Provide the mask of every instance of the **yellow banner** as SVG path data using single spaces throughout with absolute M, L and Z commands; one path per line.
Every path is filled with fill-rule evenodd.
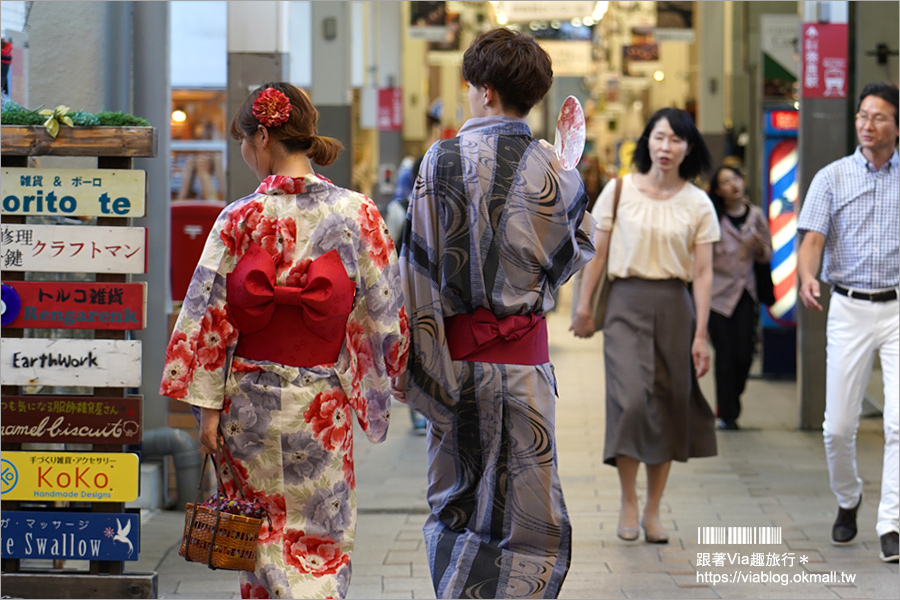
M 139 461 L 137 454 L 127 453 L 87 453 L 4 451 L 0 460 L 0 481 L 2 485 L 2 500 L 57 501 L 78 501 L 85 502 L 96 501 L 127 502 L 136 500 L 138 495 Z
M 9 215 L 134 217 L 145 216 L 146 173 L 141 170 L 124 170 L 98 169 L 92 170 L 72 169 L 4 168 L 0 180 L 0 195 L 2 199 L 2 214 Z

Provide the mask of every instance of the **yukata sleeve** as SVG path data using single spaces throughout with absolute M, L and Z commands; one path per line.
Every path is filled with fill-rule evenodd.
M 441 294 L 443 278 L 442 262 L 444 229 L 441 222 L 438 172 L 442 161 L 438 143 L 428 150 L 422 161 L 418 177 L 410 199 L 400 258 L 400 271 L 410 325 L 411 340 L 408 370 L 409 375 L 406 393 L 409 404 L 433 422 L 446 420 L 459 398 L 459 386 L 447 343 L 444 325 L 444 311 Z M 448 153 L 448 160 L 453 160 L 453 155 Z
M 227 313 L 225 277 L 233 268 L 234 262 L 228 232 L 235 219 L 233 211 L 225 210 L 219 217 L 208 237 L 202 254 L 193 276 L 167 348 L 160 389 L 160 394 L 203 408 L 221 409 L 224 403 L 225 383 L 233 354 L 237 343 L 238 333 Z
M 405 372 L 409 347 L 409 325 L 403 300 L 397 256 L 393 242 L 377 208 L 369 198 L 357 194 L 359 200 L 355 219 L 359 229 L 357 298 L 347 323 L 345 343 L 336 367 L 336 371 L 360 425 L 371 442 L 378 443 L 385 439 L 389 423 L 391 399 L 391 379 Z

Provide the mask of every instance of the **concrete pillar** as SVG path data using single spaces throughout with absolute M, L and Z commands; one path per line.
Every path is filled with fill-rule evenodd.
M 848 154 L 854 146 L 854 140 L 848 137 L 847 123 L 854 105 L 852 98 L 801 98 L 799 135 L 798 195 L 799 215 L 811 180 L 820 169 L 831 162 Z M 799 425 L 801 429 L 821 429 L 825 405 L 825 368 L 826 364 L 825 337 L 829 292 L 828 286 L 823 285 L 821 303 L 825 309 L 821 312 L 806 310 L 798 301 L 797 318 L 797 389 L 800 408 Z M 819 22 L 846 23 L 848 16 L 848 2 L 825 2 L 807 1 L 799 4 L 801 20 L 805 23 Z
M 142 341 L 143 369 L 142 385 L 140 391 L 144 398 L 143 409 L 145 430 L 167 426 L 167 400 L 158 393 L 168 342 L 167 329 L 168 315 L 171 311 L 170 268 L 170 190 L 169 155 L 171 96 L 170 79 L 169 28 L 169 3 L 160 1 L 132 2 L 131 18 L 133 45 L 133 113 L 145 118 L 157 129 L 158 149 L 156 158 L 136 158 L 133 167 L 147 172 L 147 216 L 134 220 L 134 225 L 145 227 L 149 230 L 147 254 L 149 258 L 147 274 L 132 279 L 147 282 L 147 328 L 136 333 L 136 338 Z
M 353 138 L 353 119 L 351 97 L 351 53 L 353 40 L 350 34 L 350 2 L 312 2 L 312 79 L 311 98 L 319 113 L 319 134 L 334 137 L 342 142 L 346 150 L 340 153 L 336 162 L 327 167 L 315 167 L 317 171 L 341 187 L 351 188 Z
M 289 79 L 288 42 L 289 34 L 289 7 L 287 2 L 265 1 L 229 1 L 227 5 L 228 53 L 227 114 L 228 124 L 251 90 L 268 81 L 284 81 Z M 227 150 L 226 201 L 233 201 L 249 194 L 255 190 L 259 182 L 255 175 L 245 164 L 241 156 L 239 144 L 229 141 Z
M 699 2 L 695 4 L 698 12 L 698 30 L 697 41 L 700 71 L 697 92 L 697 125 L 709 149 L 714 164 L 718 164 L 725 156 L 725 137 L 726 99 L 725 54 L 723 50 L 726 42 L 725 25 L 725 7 L 723 2 Z
M 374 75 L 372 83 L 377 88 L 393 88 L 402 86 L 401 64 L 401 42 L 404 31 L 401 19 L 401 6 L 399 2 L 372 2 L 372 25 L 373 45 L 375 49 L 375 57 L 372 64 L 375 70 L 370 72 Z M 378 150 L 379 164 L 391 169 L 395 175 L 403 156 L 403 148 L 402 131 L 378 131 Z M 374 199 L 379 207 L 383 209 L 392 198 L 394 189 L 383 192 L 376 186 L 377 195 Z

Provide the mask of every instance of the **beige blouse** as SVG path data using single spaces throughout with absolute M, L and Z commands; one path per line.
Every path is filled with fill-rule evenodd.
M 693 273 L 693 253 L 695 245 L 718 242 L 720 230 L 713 205 L 706 193 L 688 182 L 678 193 L 666 200 L 649 199 L 635 187 L 631 173 L 622 178 L 622 189 L 614 227 L 612 221 L 615 180 L 610 181 L 601 192 L 592 212 L 598 223 L 596 228 L 611 232 L 607 271 L 609 279 L 635 277 L 653 280 L 676 279 L 690 283 Z

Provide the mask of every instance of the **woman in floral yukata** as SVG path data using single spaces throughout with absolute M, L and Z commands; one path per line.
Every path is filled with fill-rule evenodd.
M 225 491 L 233 498 L 239 487 L 247 499 L 263 503 L 271 521 L 263 524 L 255 572 L 241 572 L 241 592 L 243 598 L 344 598 L 350 581 L 350 555 L 355 539 L 356 503 L 351 412 L 372 443 L 385 440 L 392 392 L 391 381 L 405 370 L 409 338 L 394 245 L 373 202 L 362 194 L 344 189 L 315 174 L 311 163 L 330 165 L 342 147 L 337 140 L 316 135 L 318 114 L 305 93 L 287 83 L 268 83 L 255 90 L 239 109 L 231 125 L 231 135 L 241 142 L 241 156 L 262 182 L 254 193 L 225 207 L 211 231 L 168 347 L 160 393 L 200 408 L 200 441 L 208 452 L 216 452 L 218 440 L 224 442 L 222 462 Z
M 434 588 L 439 598 L 552 598 L 558 595 L 571 561 L 571 529 L 558 477 L 555 436 L 556 381 L 549 354 L 545 313 L 555 305 L 554 294 L 593 254 L 591 216 L 586 214 L 588 199 L 577 170 L 564 171 L 549 145 L 534 138 L 524 118 L 549 90 L 553 79 L 549 55 L 530 37 L 504 28 L 479 35 L 464 54 L 463 67 L 472 115 L 455 138 L 435 142 L 424 157 L 411 199 L 400 262 L 409 303 L 412 338 L 407 396 L 411 405 L 428 417 L 428 500 L 432 511 L 423 527 Z

